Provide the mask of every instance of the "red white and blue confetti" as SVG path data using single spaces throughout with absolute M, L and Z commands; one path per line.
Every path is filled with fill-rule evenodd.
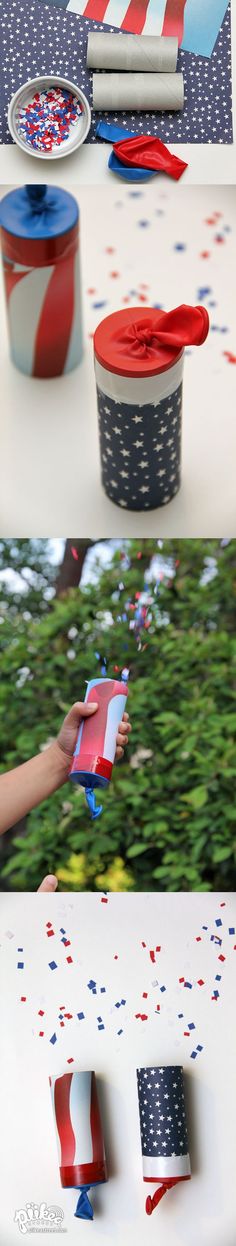
M 78 1061 L 78 1030 L 83 1022 L 83 1032 L 90 1038 L 94 1035 L 94 1051 L 105 1033 L 118 1051 L 120 1040 L 124 1045 L 135 1025 L 148 1032 L 155 1016 L 171 1030 L 174 1047 L 181 1047 L 184 1061 L 203 1060 L 209 1044 L 208 1023 L 209 1009 L 217 1004 L 217 1011 L 228 1007 L 224 978 L 225 964 L 229 965 L 232 982 L 236 966 L 235 925 L 229 923 L 227 913 L 228 901 L 220 902 L 214 921 L 204 921 L 195 931 L 186 929 L 186 939 L 180 938 L 178 958 L 180 972 L 173 971 L 172 956 L 172 931 L 167 941 L 153 942 L 151 947 L 148 939 L 130 931 L 128 948 L 122 932 L 117 948 L 117 939 L 114 947 L 109 930 L 109 912 L 120 898 L 107 895 L 92 896 L 94 919 L 94 943 L 96 947 L 96 924 L 101 903 L 106 899 L 102 929 L 99 918 L 100 956 L 100 968 L 99 977 L 97 970 L 98 960 L 95 952 L 93 969 L 91 951 L 86 950 L 87 936 L 80 921 L 77 935 L 73 918 L 73 940 L 65 927 L 60 927 L 57 921 L 42 923 L 41 933 L 42 951 L 42 970 L 45 994 L 37 999 L 37 990 L 19 992 L 16 984 L 16 1003 L 27 1009 L 33 1038 L 60 1049 L 63 1035 L 63 1057 L 70 1064 Z M 34 948 L 28 949 L 26 963 L 21 943 L 17 948 L 17 970 L 21 970 L 21 989 L 28 980 L 29 961 L 34 962 Z M 47 969 L 57 969 L 57 983 L 52 1000 Z M 56 961 L 47 961 L 47 938 L 54 940 Z M 5 939 L 13 941 L 13 958 L 16 939 L 13 931 L 5 931 Z M 72 943 L 74 949 L 72 958 L 64 954 Z M 202 913 L 204 918 L 207 912 L 207 903 L 203 900 Z M 152 978 L 152 967 L 157 966 L 158 978 Z M 136 968 L 133 984 L 131 969 L 132 961 Z M 104 939 L 105 963 L 102 968 Z M 221 931 L 219 937 L 212 925 Z M 191 1012 L 188 1006 L 191 992 Z M 103 1008 L 99 1012 L 100 999 Z
M 60 147 L 63 142 L 71 137 L 82 110 L 82 105 L 74 94 L 63 86 L 52 86 L 43 90 L 34 92 L 32 98 L 28 99 L 25 104 L 18 107 L 16 120 L 19 137 L 33 149 L 47 153 L 53 151 L 55 147 Z

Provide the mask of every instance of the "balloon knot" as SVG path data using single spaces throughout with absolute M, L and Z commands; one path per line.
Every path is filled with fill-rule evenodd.
M 102 805 L 96 806 L 96 801 L 94 789 L 87 787 L 85 790 L 86 800 L 88 805 L 92 820 L 94 820 L 98 818 L 102 812 L 103 807 Z
M 90 1187 L 85 1187 L 81 1190 L 80 1194 L 75 1212 L 75 1217 L 84 1219 L 88 1219 L 93 1220 L 93 1209 L 89 1200 L 88 1195 L 88 1191 Z

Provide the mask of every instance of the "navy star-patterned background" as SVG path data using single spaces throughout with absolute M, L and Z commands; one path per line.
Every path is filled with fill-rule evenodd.
M 17 89 L 29 79 L 44 73 L 59 74 L 70 79 L 82 87 L 88 99 L 92 102 L 91 72 L 86 68 L 87 37 L 90 30 L 115 30 L 111 26 L 92 22 L 71 12 L 65 12 L 67 0 L 51 0 L 45 4 L 39 0 L 0 0 L 1 48 L 0 91 L 0 142 L 13 143 L 7 124 L 7 109 L 11 98 Z M 185 84 L 185 111 L 178 113 L 146 113 L 142 112 L 92 113 L 92 125 L 87 139 L 90 143 L 96 141 L 96 128 L 100 119 L 106 120 L 137 133 L 143 132 L 160 137 L 164 142 L 213 143 L 232 143 L 231 40 L 230 3 L 210 60 L 180 50 L 178 68 L 183 71 Z
M 178 490 L 180 486 L 182 382 L 175 391 L 156 405 L 150 404 L 143 406 L 125 404 L 107 397 L 98 389 L 98 402 L 99 432 L 103 487 L 110 498 L 119 505 L 131 510 L 141 510 L 155 508 L 166 504 Z
M 183 1074 L 182 1066 L 165 1066 L 167 1067 L 143 1068 L 137 1070 L 137 1075 L 139 1106 L 142 1153 L 144 1157 L 169 1157 L 174 1155 L 179 1156 L 188 1154 L 188 1140 L 185 1109 Z

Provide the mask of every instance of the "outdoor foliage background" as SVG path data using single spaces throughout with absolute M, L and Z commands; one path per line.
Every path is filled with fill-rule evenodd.
M 19 573 L 17 582 L 0 578 L 0 770 L 14 768 L 42 748 L 59 730 L 63 717 L 75 699 L 84 699 L 85 680 L 100 674 L 106 658 L 108 676 L 114 676 L 114 668 L 130 667 L 129 711 L 132 722 L 132 736 L 123 761 L 114 768 L 112 781 L 104 797 L 104 812 L 96 824 L 90 821 L 82 790 L 68 783 L 31 813 L 25 822 L 0 838 L 0 888 L 35 890 L 46 873 L 57 872 L 61 889 L 188 890 L 234 889 L 236 885 L 236 815 L 235 794 L 236 658 L 235 629 L 236 579 L 236 542 L 188 540 L 154 541 L 116 543 L 109 566 L 97 565 L 95 581 L 78 587 L 63 586 L 58 595 L 56 584 L 59 569 L 52 563 L 49 541 L 13 541 L 0 542 L 0 573 L 9 568 Z M 157 553 L 166 563 L 169 558 L 174 570 L 150 585 L 150 626 L 138 636 L 129 626 L 152 559 Z M 67 569 L 71 558 L 71 579 L 74 584 L 75 561 L 67 541 Z M 215 575 L 204 574 L 209 565 Z

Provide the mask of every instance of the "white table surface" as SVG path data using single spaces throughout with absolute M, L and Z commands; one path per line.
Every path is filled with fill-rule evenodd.
M 30 1201 L 62 1207 L 68 1244 L 122 1244 L 185 1246 L 235 1246 L 236 1193 L 235 1172 L 235 1089 L 236 960 L 235 939 L 227 930 L 236 924 L 236 898 L 232 895 L 111 895 L 105 905 L 99 895 L 1 895 L 0 932 L 1 1020 L 0 1037 L 0 1099 L 1 1103 L 0 1166 L 1 1176 L 0 1235 L 3 1246 L 14 1246 L 21 1238 L 13 1213 Z M 145 1214 L 145 1196 L 151 1187 L 143 1186 L 135 1070 L 138 1065 L 183 1062 L 187 1092 L 192 1180 L 169 1194 L 150 1219 Z M 96 1211 L 93 1225 L 75 1220 L 76 1191 L 61 1191 L 55 1137 L 48 1082 L 48 1074 L 76 1068 L 96 1068 L 109 1170 L 109 1182 L 91 1195 Z M 68 966 L 60 929 L 62 925 L 71 941 L 72 964 Z M 57 1018 L 61 1003 L 74 1015 L 61 1029 Z M 219 1002 L 211 1002 L 216 974 L 221 973 Z M 98 995 L 92 996 L 86 985 L 91 977 L 97 982 Z M 190 1054 L 199 1042 L 204 1048 L 195 1061 Z M 55 937 L 46 937 L 46 921 L 52 921 Z M 189 1039 L 183 1035 L 192 1019 L 196 1027 Z M 191 991 L 178 984 L 182 976 L 193 983 Z M 222 935 L 222 950 L 210 937 L 212 933 Z M 158 945 L 161 949 L 152 965 L 149 952 Z M 97 1032 L 97 1015 L 103 1016 L 105 1030 Z M 149 1016 L 145 1023 L 134 1017 L 139 1010 Z M 25 962 L 25 970 L 16 970 L 17 958 Z M 52 972 L 47 965 L 54 958 L 59 967 Z M 55 1030 L 59 1038 L 53 1047 L 49 1040 Z M 86 1014 L 83 1022 L 78 1022 L 76 1013 L 81 1010 Z M 126 998 L 126 1005 L 116 1009 L 115 1002 Z M 214 924 L 220 915 L 223 925 L 220 929 Z M 23 955 L 17 956 L 17 947 L 23 947 Z M 204 979 L 203 987 L 197 985 L 198 977 Z M 106 994 L 98 994 L 102 985 L 106 987 Z M 178 1019 L 178 1012 L 184 1012 L 184 1021 Z M 38 1016 L 38 1009 L 44 1009 L 43 1019 Z M 26 1003 L 20 1003 L 21 994 L 26 995 Z M 69 1057 L 74 1057 L 74 1064 L 66 1064 Z M 224 963 L 217 958 L 223 951 Z
M 235 320 L 235 217 L 236 190 L 226 187 L 178 187 L 172 185 L 163 190 L 150 186 L 138 191 L 138 198 L 125 189 L 97 186 L 95 200 L 90 187 L 73 188 L 80 202 L 84 333 L 85 351 L 82 365 L 66 377 L 44 382 L 27 378 L 10 365 L 4 295 L 0 295 L 1 368 L 0 461 L 0 535 L 58 536 L 69 531 L 92 537 L 131 535 L 197 536 L 236 535 L 235 470 L 236 440 L 235 395 L 236 368 L 223 357 L 225 349 L 236 353 Z M 217 325 L 202 348 L 192 348 L 185 359 L 183 427 L 182 485 L 180 492 L 167 507 L 137 515 L 115 506 L 103 492 L 100 481 L 96 399 L 91 335 L 101 318 L 120 307 L 128 295 L 131 305 L 137 305 L 143 297 L 168 309 L 182 302 L 197 303 L 202 286 L 207 286 L 211 292 L 206 298 L 212 324 Z M 216 211 L 221 213 L 217 226 L 210 226 L 205 222 Z M 224 245 L 214 242 L 219 229 L 225 240 Z M 174 249 L 179 242 L 186 248 L 182 251 Z M 204 251 L 209 251 L 209 259 L 201 258 Z

